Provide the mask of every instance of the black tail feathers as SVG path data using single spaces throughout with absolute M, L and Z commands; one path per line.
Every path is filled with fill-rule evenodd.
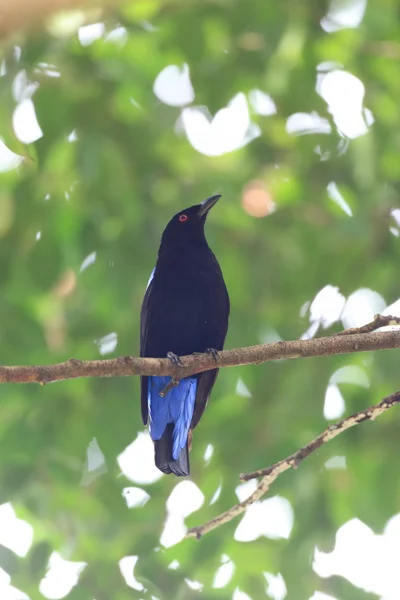
M 188 476 L 190 473 L 190 468 L 188 448 L 188 443 L 182 450 L 177 460 L 173 459 L 172 452 L 172 438 L 174 425 L 170 423 L 166 427 L 161 439 L 155 442 L 155 463 L 158 469 L 167 474 L 173 473 L 177 476 Z

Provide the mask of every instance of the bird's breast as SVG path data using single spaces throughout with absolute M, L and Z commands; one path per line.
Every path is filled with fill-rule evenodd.
M 149 303 L 149 317 L 148 346 L 145 351 L 148 356 L 165 356 L 169 350 L 179 355 L 190 354 L 194 352 L 203 352 L 210 347 L 221 349 L 225 337 L 229 307 L 226 290 L 221 271 L 214 255 L 192 258 L 187 256 L 168 261 L 159 261 L 156 266 Z

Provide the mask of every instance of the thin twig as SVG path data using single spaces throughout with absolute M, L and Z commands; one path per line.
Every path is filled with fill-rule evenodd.
M 374 331 L 382 327 L 389 326 L 400 326 L 400 317 L 388 315 L 382 315 L 376 314 L 372 322 L 362 326 L 349 328 L 337 333 L 338 336 L 358 334 L 367 333 Z
M 170 390 L 179 385 L 180 380 L 176 378 L 171 378 L 171 379 L 159 393 L 159 394 L 161 397 L 165 397 L 165 396 Z
M 323 445 L 348 429 L 366 420 L 373 420 L 400 402 L 400 390 L 384 398 L 377 404 L 356 413 L 329 426 L 317 437 L 291 455 L 267 468 L 240 475 L 241 481 L 247 481 L 255 478 L 262 477 L 255 491 L 245 500 L 239 503 L 202 525 L 189 529 L 185 537 L 199 537 L 224 524 L 229 522 L 245 511 L 246 508 L 258 500 L 268 492 L 271 485 L 283 472 L 293 468 L 297 468 L 302 461 Z
M 176 366 L 167 358 L 151 358 L 121 357 L 113 359 L 84 361 L 73 358 L 65 362 L 51 365 L 33 366 L 0 366 L 0 383 L 39 383 L 43 385 L 50 382 L 83 377 L 114 377 L 142 375 L 170 376 L 178 380 L 206 370 L 215 369 L 216 365 L 214 357 L 206 353 L 201 355 L 192 355 L 181 357 L 182 366 Z M 252 364 L 259 364 L 274 360 L 328 356 L 365 351 L 373 351 L 400 348 L 400 330 L 375 332 L 371 330 L 386 325 L 399 322 L 398 317 L 382 317 L 378 316 L 372 323 L 357 329 L 356 333 L 346 330 L 346 335 L 337 335 L 306 340 L 285 341 L 222 351 L 218 357 L 218 367 L 229 367 Z M 357 332 L 361 330 L 369 332 Z

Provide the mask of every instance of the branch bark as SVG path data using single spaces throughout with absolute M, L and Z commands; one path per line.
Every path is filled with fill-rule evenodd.
M 374 420 L 394 406 L 400 403 L 400 391 L 397 391 L 380 402 L 339 421 L 335 424 L 329 426 L 317 437 L 291 455 L 267 468 L 240 475 L 241 481 L 247 481 L 255 478 L 262 477 L 255 491 L 245 500 L 236 504 L 226 511 L 202 525 L 189 529 L 185 537 L 194 537 L 198 539 L 205 534 L 231 521 L 246 510 L 250 505 L 259 500 L 269 491 L 270 487 L 282 473 L 292 468 L 296 470 L 302 461 L 322 446 L 348 429 L 366 420 Z
M 258 365 L 270 361 L 299 358 L 320 357 L 367 351 L 373 351 L 400 348 L 400 330 L 380 331 L 371 331 L 384 325 L 400 325 L 399 317 L 377 315 L 374 321 L 362 327 L 345 330 L 337 335 L 306 340 L 285 341 L 230 350 L 220 351 L 217 363 L 219 367 L 228 367 L 252 364 Z M 168 359 L 129 357 L 121 357 L 113 359 L 83 361 L 72 358 L 65 362 L 51 365 L 31 366 L 0 366 L 0 383 L 37 383 L 44 385 L 51 382 L 82 377 L 112 377 L 146 375 L 171 376 L 178 380 L 187 376 L 215 368 L 215 359 L 211 354 L 181 356 L 182 366 L 177 366 Z

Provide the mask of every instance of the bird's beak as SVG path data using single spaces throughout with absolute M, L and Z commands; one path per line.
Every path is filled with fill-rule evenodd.
M 211 209 L 217 202 L 220 199 L 221 195 L 215 195 L 208 198 L 204 201 L 202 203 L 198 212 L 198 216 L 201 218 L 207 215 L 208 213 Z

